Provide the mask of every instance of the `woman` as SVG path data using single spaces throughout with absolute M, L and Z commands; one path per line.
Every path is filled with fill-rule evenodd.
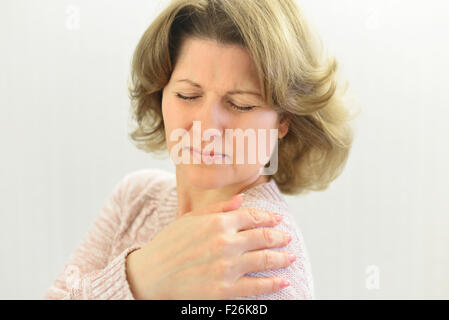
M 133 104 L 132 113 L 137 125 L 130 135 L 137 147 L 148 152 L 168 150 L 176 166 L 176 175 L 152 168 L 129 173 L 116 187 L 85 238 L 45 296 L 49 299 L 314 299 L 311 268 L 301 232 L 281 194 L 300 194 L 312 190 L 323 190 L 339 175 L 345 164 L 352 140 L 352 132 L 348 124 L 349 114 L 342 101 L 344 91 L 338 85 L 335 59 L 323 59 L 318 45 L 294 1 L 175 0 L 159 15 L 142 36 L 133 56 L 131 96 Z M 267 150 L 267 159 L 256 162 L 238 162 L 237 157 Z M 249 133 L 254 133 L 258 138 L 239 145 L 237 141 Z M 275 146 L 261 132 L 276 132 Z M 205 144 L 213 139 L 213 150 Z

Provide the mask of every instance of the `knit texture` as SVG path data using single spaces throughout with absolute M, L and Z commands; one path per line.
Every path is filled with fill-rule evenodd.
M 71 255 L 65 267 L 45 293 L 44 299 L 81 299 L 85 300 L 134 299 L 126 277 L 126 258 L 129 253 L 146 245 L 162 230 L 176 219 L 178 209 L 177 202 L 176 175 L 172 173 L 157 169 L 143 169 L 128 174 L 116 185 L 82 241 Z M 274 180 L 256 186 L 246 191 L 241 208 L 254 208 L 279 213 L 284 217 L 275 228 L 289 233 L 293 238 L 285 247 L 268 249 L 291 252 L 296 255 L 296 261 L 286 268 L 247 273 L 246 276 L 265 277 L 278 276 L 289 280 L 291 285 L 274 293 L 255 296 L 236 297 L 231 300 L 261 299 L 280 300 L 303 299 L 315 299 L 310 262 L 301 232 L 295 221 Z

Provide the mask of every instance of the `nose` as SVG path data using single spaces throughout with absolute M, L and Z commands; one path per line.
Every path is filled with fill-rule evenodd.
M 196 120 L 201 122 L 202 135 L 207 129 L 209 136 L 218 134 L 219 133 L 223 136 L 224 130 L 228 124 L 228 115 L 226 114 L 226 110 L 223 105 L 219 98 L 211 98 L 202 105 L 199 112 L 196 116 Z M 213 131 L 218 130 L 218 132 L 215 132 Z M 210 130 L 214 128 L 215 130 Z

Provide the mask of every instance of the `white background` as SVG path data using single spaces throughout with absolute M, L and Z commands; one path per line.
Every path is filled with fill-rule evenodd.
M 303 232 L 311 260 L 317 299 L 380 299 L 449 298 L 449 169 L 448 133 L 449 101 L 447 94 L 449 63 L 447 1 L 350 0 L 302 0 L 300 5 L 321 36 L 330 52 L 336 54 L 342 70 L 363 108 L 356 125 L 356 138 L 344 173 L 325 191 L 304 196 L 286 197 Z M 142 33 L 168 1 L 119 1 L 3 0 L 0 4 L 0 215 L 0 299 L 41 299 L 83 236 L 114 186 L 125 174 L 141 168 L 154 167 L 175 171 L 168 158 L 160 160 L 135 148 L 127 138 L 128 107 L 127 84 L 132 53 Z M 377 278 L 379 287 L 366 285 Z

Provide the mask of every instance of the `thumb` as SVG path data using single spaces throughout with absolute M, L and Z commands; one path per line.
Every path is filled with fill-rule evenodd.
M 241 205 L 243 201 L 244 192 L 239 194 L 235 195 L 228 200 L 226 201 L 221 201 L 214 203 L 211 204 L 201 209 L 190 212 L 187 214 L 194 215 L 200 215 L 204 214 L 213 213 L 225 212 L 234 210 L 238 209 Z

